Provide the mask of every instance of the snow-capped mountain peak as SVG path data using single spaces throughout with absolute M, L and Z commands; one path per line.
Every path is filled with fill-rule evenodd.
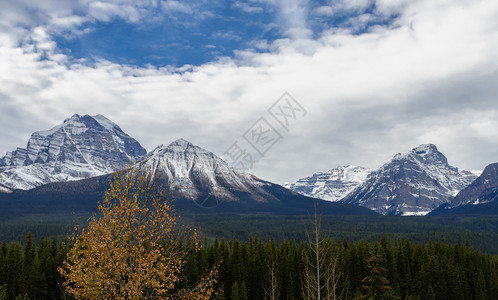
M 209 155 L 209 154 L 213 155 L 212 153 L 198 146 L 194 145 L 190 142 L 182 138 L 178 139 L 166 146 L 162 144 L 154 149 L 151 153 L 156 155 L 160 155 L 166 153 L 179 152 L 183 152 L 196 153 L 200 154 L 200 153 Z
M 167 182 L 170 189 L 176 194 L 196 201 L 200 198 L 207 197 L 212 197 L 226 201 L 230 201 L 238 198 L 232 193 L 237 192 L 242 192 L 261 195 L 267 193 L 261 189 L 266 183 L 249 174 L 240 173 L 233 169 L 223 160 L 212 153 L 183 139 L 178 139 L 167 146 L 161 145 L 157 147 L 147 155 L 145 159 L 138 163 L 138 167 L 152 172 Z
M 307 196 L 326 200 L 336 202 L 340 200 L 362 182 L 363 182 L 368 175 L 372 170 L 367 168 L 349 165 L 348 165 L 335 168 L 325 172 L 316 173 L 311 176 L 300 179 L 293 183 L 283 185 L 286 187 L 296 192 Z
M 116 124 L 104 116 L 100 114 L 96 115 L 91 117 L 94 119 L 101 125 L 105 128 L 110 131 L 116 130 L 121 131 L 121 128 Z
M 63 123 L 48 130 L 34 132 L 28 142 L 26 148 L 19 148 L 6 154 L 0 161 L 0 185 L 6 186 L 5 190 L 20 189 L 28 189 L 51 182 L 76 180 L 110 173 L 122 168 L 145 155 L 146 151 L 137 141 L 122 131 L 120 127 L 102 115 L 93 116 L 76 114 L 69 118 L 65 119 Z
M 425 215 L 442 204 L 447 202 L 461 190 L 471 183 L 477 177 L 469 171 L 463 171 L 459 172 L 458 169 L 448 164 L 447 159 L 433 144 L 424 144 L 414 148 L 405 154 L 398 154 L 390 161 L 377 170 L 373 171 L 364 182 L 343 199 L 345 203 L 362 205 L 383 214 L 412 215 Z
M 394 156 L 393 160 L 400 160 L 405 159 L 414 158 L 421 162 L 425 164 L 433 164 L 437 165 L 442 164 L 448 164 L 447 159 L 442 153 L 438 151 L 437 147 L 433 144 L 423 144 L 414 148 L 405 154 L 398 153 L 398 154 Z

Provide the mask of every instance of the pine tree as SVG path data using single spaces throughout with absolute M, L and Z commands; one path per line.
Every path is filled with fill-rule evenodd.
M 362 281 L 365 292 L 364 296 L 360 297 L 362 299 L 372 299 L 376 300 L 385 299 L 398 299 L 398 297 L 395 297 L 393 289 L 389 285 L 389 281 L 385 276 L 388 270 L 381 266 L 382 259 L 379 255 L 374 255 L 367 261 L 367 265 L 370 272 L 370 275 L 364 278 Z
M 0 300 L 7 300 L 7 285 L 5 284 L 6 285 L 1 285 L 0 288 Z
M 22 292 L 22 276 L 23 262 L 22 247 L 20 243 L 16 242 L 12 242 L 8 249 L 6 260 L 7 282 L 7 299 L 13 299 Z
M 0 284 L 6 282 L 7 280 L 7 276 L 6 263 L 6 259 L 8 250 L 7 243 L 4 241 L 3 241 L 0 246 Z
M 37 298 L 37 293 L 36 289 L 37 285 L 37 280 L 39 276 L 37 266 L 38 262 L 36 252 L 36 247 L 34 237 L 30 231 L 26 236 L 26 243 L 24 247 L 24 254 L 23 277 L 23 291 L 30 297 L 34 299 Z
M 237 281 L 235 281 L 231 288 L 231 300 L 240 300 L 240 289 L 239 285 Z
M 247 291 L 246 285 L 245 282 L 243 282 L 240 289 L 239 295 L 239 299 L 242 300 L 248 300 Z

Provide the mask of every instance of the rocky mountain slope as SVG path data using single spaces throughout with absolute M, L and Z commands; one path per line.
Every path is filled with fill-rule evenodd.
M 482 204 L 493 201 L 495 197 L 490 197 L 491 194 L 496 196 L 496 191 L 498 188 L 498 163 L 494 163 L 487 166 L 486 167 L 478 178 L 465 188 L 458 193 L 450 202 L 448 208 L 451 208 L 463 205 L 471 204 L 473 205 Z
M 350 192 L 365 180 L 372 170 L 367 168 L 357 166 L 348 165 L 344 166 L 338 167 L 329 171 L 316 173 L 311 176 L 300 179 L 292 183 L 283 186 L 303 195 L 316 198 L 335 202 L 339 201 Z
M 103 116 L 99 115 L 93 116 L 86 115 L 82 116 L 76 114 L 65 120 L 62 124 L 46 131 L 39 131 L 32 134 L 26 148 L 19 148 L 6 154 L 0 161 L 0 192 L 10 192 L 15 189 L 28 190 L 46 183 L 77 180 L 107 174 L 120 169 L 138 160 L 146 154 L 146 150 L 134 139 L 122 131 L 120 127 Z
M 370 174 L 365 181 L 342 200 L 342 203 L 355 204 L 367 207 L 381 214 L 404 215 L 425 215 L 442 204 L 446 203 L 460 191 L 476 179 L 476 175 L 467 171 L 458 172 L 458 169 L 449 165 L 445 156 L 437 150 L 436 145 L 426 144 L 417 147 L 405 154 L 397 154 L 392 160 Z
M 431 215 L 460 214 L 498 214 L 498 163 L 494 163 L 487 166 L 479 177 L 469 185 L 458 193 L 450 202 L 442 205 L 431 213 Z
M 168 190 L 176 196 L 196 201 L 200 206 L 212 206 L 218 204 L 212 201 L 238 201 L 237 193 L 243 193 L 250 194 L 255 201 L 267 202 L 274 197 L 261 188 L 271 183 L 259 179 L 252 175 L 238 172 L 230 167 L 226 162 L 210 152 L 183 139 L 179 139 L 167 146 L 162 145 L 153 150 L 135 166 L 143 170 L 150 171 L 158 176 L 165 183 Z
M 310 198 L 291 191 L 279 185 L 268 182 L 249 174 L 239 172 L 233 169 L 225 162 L 212 153 L 181 138 L 167 146 L 159 146 L 142 160 L 130 167 L 157 175 L 156 184 L 165 190 L 168 199 L 172 200 L 176 209 L 190 216 L 198 214 L 218 214 L 227 213 L 231 214 L 300 215 L 308 215 L 313 213 L 315 203 L 321 214 L 356 215 L 376 215 L 370 210 L 362 207 Z M 109 174 L 78 181 L 52 183 L 40 186 L 31 190 L 16 190 L 9 194 L 0 194 L 0 217 L 14 218 L 31 214 L 44 215 L 51 213 L 67 216 L 74 213 L 95 212 L 113 175 Z

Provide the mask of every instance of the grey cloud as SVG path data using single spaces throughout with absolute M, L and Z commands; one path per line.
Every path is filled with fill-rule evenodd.
M 53 55 L 46 60 L 39 60 L 39 50 L 27 46 L 20 48 L 12 43 L 0 48 L 0 141 L 0 153 L 23 147 L 32 132 L 50 128 L 75 113 L 102 114 L 110 118 L 150 150 L 156 146 L 183 137 L 220 155 L 258 118 L 267 114 L 266 109 L 287 89 L 309 112 L 251 171 L 258 176 L 281 183 L 344 164 L 355 164 L 376 168 L 399 152 L 404 152 L 421 143 L 435 143 L 453 165 L 466 169 L 478 169 L 489 163 L 498 161 L 498 102 L 496 98 L 498 77 L 498 40 L 495 33 L 498 5 L 494 2 L 472 2 L 463 10 L 460 3 L 446 3 L 446 7 L 433 8 L 430 0 L 421 1 L 406 7 L 379 6 L 382 10 L 407 12 L 398 17 L 396 28 L 380 27 L 356 37 L 346 31 L 332 30 L 315 40 L 286 38 L 273 42 L 260 42 L 266 53 L 239 51 L 235 59 L 226 58 L 200 66 L 170 67 L 163 68 L 123 66 L 104 61 L 86 65 Z M 305 28 L 305 21 L 289 27 Z M 50 35 L 39 43 L 51 42 Z M 40 26 L 40 31 L 47 33 L 47 26 Z M 58 16 L 68 16 L 62 10 Z

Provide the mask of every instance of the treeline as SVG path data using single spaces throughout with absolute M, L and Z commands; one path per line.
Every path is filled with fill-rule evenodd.
M 42 238 L 37 244 L 33 235 L 28 232 L 24 245 L 22 245 L 18 242 L 12 242 L 8 245 L 5 241 L 0 244 L 0 300 L 7 299 L 61 299 L 63 294 L 61 287 L 61 279 L 57 270 L 64 260 L 69 249 L 68 243 L 59 241 L 55 237 L 49 240 Z
M 456 244 L 451 246 L 442 241 L 423 245 L 412 243 L 405 239 L 391 241 L 382 237 L 379 242 L 373 243 L 364 242 L 350 243 L 346 241 L 336 242 L 326 239 L 319 244 L 322 253 L 326 254 L 324 258 L 320 258 L 323 268 L 335 268 L 335 270 L 322 270 L 323 282 L 333 273 L 340 279 L 335 283 L 338 295 L 345 299 L 452 299 L 498 299 L 498 259 L 474 250 L 467 245 Z M 310 279 L 306 278 L 306 261 L 313 260 L 315 245 L 302 242 L 298 244 L 294 240 L 284 241 L 277 245 L 272 238 L 265 242 L 257 237 L 250 237 L 248 242 L 240 242 L 235 239 L 229 241 L 217 240 L 196 254 L 195 259 L 189 263 L 190 280 L 197 279 L 208 266 L 221 258 L 219 289 L 224 291 L 224 296 L 219 299 L 269 299 L 269 292 L 272 288 L 271 279 L 272 272 L 276 275 L 275 295 L 279 295 L 278 299 L 303 299 L 303 288 Z M 371 294 L 378 287 L 380 295 Z
M 483 254 L 466 245 L 449 245 L 442 241 L 421 245 L 402 239 L 394 241 L 382 238 L 376 243 L 322 240 L 318 243 L 297 242 L 293 239 L 277 243 L 271 238 L 265 241 L 257 237 L 249 237 L 248 242 L 241 242 L 234 238 L 230 240 L 218 239 L 193 254 L 185 267 L 184 280 L 186 284 L 199 280 L 206 271 L 220 261 L 216 299 L 273 299 L 294 299 L 313 298 L 302 293 L 312 292 L 314 275 L 318 265 L 321 269 L 321 288 L 324 295 L 334 290 L 336 298 L 351 299 L 498 299 L 498 257 Z M 60 299 L 64 296 L 57 267 L 62 264 L 70 245 L 64 241 L 42 239 L 37 244 L 32 234 L 27 234 L 24 246 L 17 242 L 0 244 L 0 299 Z
M 411 241 L 425 244 L 431 241 L 438 241 L 443 239 L 450 244 L 468 241 L 472 248 L 490 254 L 498 254 L 498 216 L 462 217 L 426 217 L 374 216 L 335 216 L 321 215 L 321 229 L 324 234 L 334 240 L 341 240 L 345 238 L 349 241 L 357 242 L 364 240 L 371 242 L 378 241 L 383 236 L 393 240 L 405 238 Z M 309 216 L 234 216 L 224 215 L 222 216 L 197 216 L 195 221 L 204 233 L 212 242 L 216 236 L 229 239 L 234 236 L 240 240 L 246 241 L 250 233 L 263 237 L 271 236 L 278 242 L 295 238 L 297 242 L 307 239 L 304 224 L 308 224 Z
M 368 216 L 332 216 L 322 215 L 321 220 L 322 232 L 334 240 L 341 240 L 345 238 L 349 241 L 359 242 L 361 240 L 372 242 L 378 241 L 383 236 L 393 240 L 405 238 L 411 241 L 425 244 L 430 241 L 437 241 L 442 239 L 451 244 L 468 240 L 472 248 L 490 254 L 498 254 L 498 217 L 494 216 L 466 217 L 426 217 Z M 190 220 L 183 218 L 187 224 L 201 229 L 201 235 L 207 237 L 209 242 L 213 242 L 216 237 L 229 239 L 234 236 L 241 241 L 246 241 L 250 233 L 264 237 L 271 236 L 278 242 L 294 238 L 299 242 L 307 239 L 303 224 L 307 223 L 309 216 L 250 216 L 230 215 L 204 216 L 200 215 Z M 32 232 L 36 238 L 54 236 L 61 238 L 73 232 L 75 222 L 81 228 L 85 228 L 91 215 L 74 215 L 64 223 L 56 224 L 43 223 L 39 220 L 27 220 L 17 223 L 8 223 L 0 222 L 0 241 L 19 241 L 23 243 L 28 232 Z M 49 219 L 61 221 L 65 217 L 61 214 L 52 214 Z

